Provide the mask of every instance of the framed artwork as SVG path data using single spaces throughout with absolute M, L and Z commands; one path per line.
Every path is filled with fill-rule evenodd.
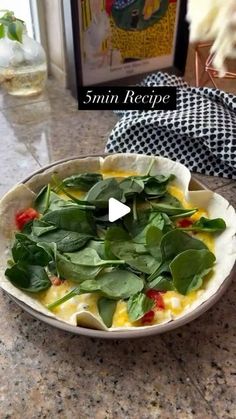
M 183 74 L 185 67 L 188 44 L 188 26 L 185 20 L 187 0 L 70 0 L 74 50 L 75 75 L 77 86 L 128 84 L 137 81 L 138 76 L 163 69 L 167 69 L 179 74 Z M 64 8 L 68 14 L 68 1 L 64 0 Z M 68 42 L 68 28 L 66 36 Z

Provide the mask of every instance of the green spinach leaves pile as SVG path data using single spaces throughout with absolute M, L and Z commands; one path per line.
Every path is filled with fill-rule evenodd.
M 52 310 L 75 295 L 86 293 L 96 293 L 100 296 L 98 300 L 98 310 L 105 324 L 110 328 L 118 299 L 127 301 L 128 313 L 131 321 L 138 320 L 153 307 L 154 302 L 145 295 L 148 288 L 160 291 L 175 290 L 184 295 L 201 287 L 205 276 L 213 269 L 215 256 L 202 241 L 197 239 L 193 233 L 205 231 L 214 234 L 225 229 L 225 222 L 221 219 L 209 220 L 203 217 L 198 221 L 186 228 L 178 228 L 178 219 L 191 217 L 198 209 L 185 209 L 178 200 L 167 192 L 167 188 L 175 176 L 154 175 L 134 176 L 119 179 L 113 178 L 104 179 L 100 173 L 87 173 L 76 175 L 60 181 L 54 178 L 51 185 L 44 187 L 37 196 L 33 207 L 40 213 L 39 218 L 26 224 L 23 230 L 15 234 L 15 241 L 12 248 L 12 258 L 6 271 L 6 276 L 17 287 L 29 293 L 40 293 L 52 286 L 50 277 L 55 276 L 73 281 L 75 285 L 67 295 L 47 306 Z M 121 201 L 132 208 L 130 214 L 114 223 L 108 221 L 108 202 L 111 197 Z M 78 199 L 73 195 L 73 191 L 84 191 L 83 199 Z M 61 191 L 68 196 L 68 201 L 60 197 Z

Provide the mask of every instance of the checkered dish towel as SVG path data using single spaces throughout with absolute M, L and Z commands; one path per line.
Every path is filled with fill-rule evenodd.
M 140 85 L 145 86 L 177 86 L 177 109 L 173 111 L 126 111 L 116 112 L 122 117 L 111 132 L 105 151 L 112 153 L 123 153 L 128 152 L 160 155 L 182 163 L 188 167 L 191 171 L 210 175 L 236 179 L 236 96 L 224 92 L 217 89 L 191 87 L 180 78 L 159 72 L 148 76 Z

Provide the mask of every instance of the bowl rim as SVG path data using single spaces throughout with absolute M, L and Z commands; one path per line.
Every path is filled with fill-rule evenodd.
M 150 327 L 151 328 L 123 331 L 114 331 L 110 332 L 87 328 L 68 324 L 39 312 L 8 293 L 8 296 L 21 308 L 33 317 L 55 328 L 78 335 L 94 338 L 109 339 L 129 339 L 142 338 L 148 336 L 153 336 L 171 331 L 191 322 L 203 314 L 208 310 L 220 299 L 227 289 L 236 273 L 236 261 L 229 275 L 225 279 L 218 290 L 198 307 L 197 307 L 191 312 L 178 319 L 174 319 L 166 323 Z M 70 157 L 56 161 L 44 166 L 33 172 L 17 184 L 24 184 L 36 175 L 44 172 L 44 171 L 60 164 L 79 159 L 84 159 L 90 157 L 105 157 L 112 154 L 108 153 L 103 153 L 99 154 L 88 154 Z M 204 183 L 198 180 L 191 174 L 190 188 L 192 191 L 191 186 L 197 190 L 204 190 L 208 189 Z

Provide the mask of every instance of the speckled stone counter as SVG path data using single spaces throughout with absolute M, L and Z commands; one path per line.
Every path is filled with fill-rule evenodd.
M 236 418 L 236 313 L 235 309 L 236 293 L 236 280 L 226 294 L 210 311 L 192 323 L 170 333 L 146 339 L 130 341 L 104 341 L 75 336 L 52 328 L 34 319 L 24 312 L 0 290 L 0 419 L 30 418 L 88 419 L 150 419 L 191 419 Z M 39 167 L 59 159 L 82 154 L 103 152 L 107 136 L 118 118 L 110 112 L 78 112 L 74 100 L 54 83 L 50 81 L 47 93 L 36 99 L 22 100 L 0 95 L 0 141 L 1 145 L 0 186 L 0 196 L 13 185 Z M 198 176 L 210 188 L 216 190 L 236 206 L 236 183 L 228 180 Z

